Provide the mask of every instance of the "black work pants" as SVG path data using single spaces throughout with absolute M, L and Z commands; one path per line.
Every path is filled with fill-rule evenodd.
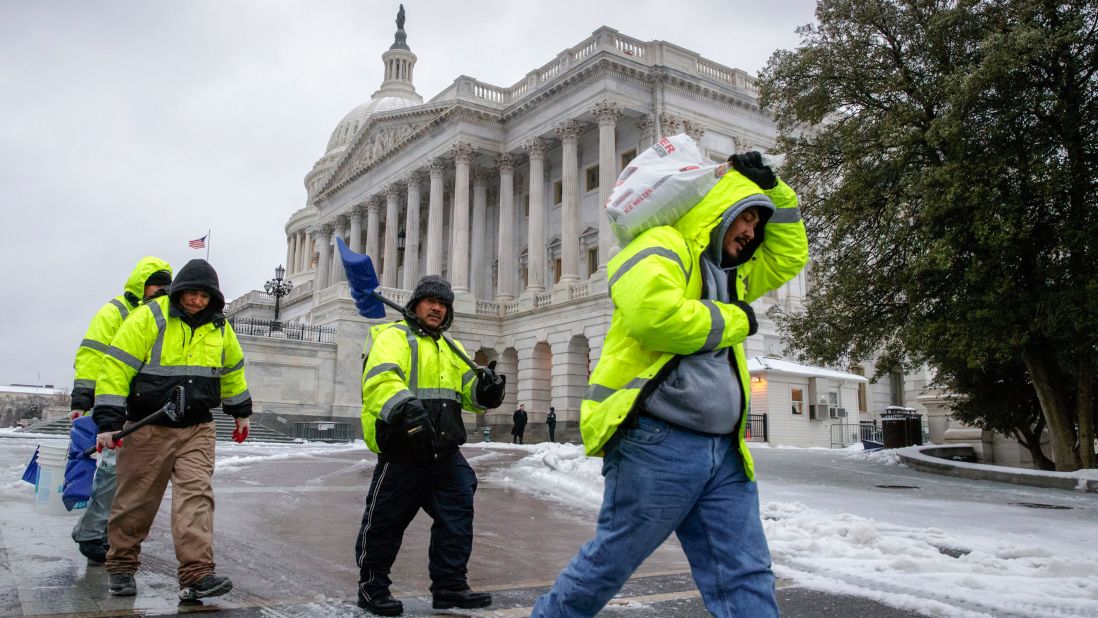
M 477 482 L 476 475 L 458 449 L 430 462 L 394 462 L 381 459 L 374 471 L 355 548 L 357 564 L 360 568 L 359 590 L 369 598 L 388 591 L 391 584 L 390 571 L 402 543 L 404 531 L 421 508 L 433 519 L 429 552 L 429 572 L 432 590 L 462 590 L 467 588 L 467 564 L 472 551 L 473 528 L 473 503 Z

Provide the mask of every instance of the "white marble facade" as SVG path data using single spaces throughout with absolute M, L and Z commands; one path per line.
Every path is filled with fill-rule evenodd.
M 441 274 L 451 281 L 457 297 L 452 335 L 481 361 L 496 360 L 509 382 L 505 404 L 486 418 L 497 432 L 508 426 L 517 403 L 525 402 L 536 437 L 549 405 L 555 406 L 561 426 L 574 428 L 590 368 L 596 364 L 612 311 L 606 288 L 605 264 L 615 248 L 602 207 L 622 165 L 661 136 L 686 132 L 717 162 L 733 153 L 772 146 L 776 131 L 770 115 L 759 108 L 753 76 L 663 41 L 643 42 L 604 27 L 506 88 L 462 76 L 425 103 L 415 91 L 412 78 L 416 60 L 399 30 L 393 46 L 382 55 L 387 77 L 370 100 L 351 111 L 334 130 L 325 153 L 306 176 L 307 204 L 287 220 L 286 277 L 296 284 L 292 293 L 282 300 L 281 319 L 336 327 L 333 364 L 298 359 L 288 346 L 283 361 L 302 377 L 301 367 L 332 367 L 332 373 L 315 372 L 315 387 L 252 388 L 260 407 L 284 414 L 348 419 L 359 416 L 361 352 L 369 322 L 356 314 L 333 242 L 337 236 L 374 258 L 385 295 L 402 302 L 423 274 Z M 781 354 L 779 337 L 764 312 L 772 304 L 798 305 L 808 284 L 803 274 L 782 289 L 757 302 L 761 332 L 748 342 L 748 355 Z M 229 315 L 270 319 L 272 301 L 257 291 L 231 302 Z M 270 341 L 258 342 L 265 362 L 249 364 L 249 377 L 259 385 L 275 383 L 286 370 L 273 368 Z

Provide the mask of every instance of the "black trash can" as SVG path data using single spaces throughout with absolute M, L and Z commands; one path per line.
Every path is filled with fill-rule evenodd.
M 922 424 L 921 417 L 914 409 L 895 406 L 890 406 L 881 414 L 883 443 L 885 449 L 898 448 L 922 444 Z

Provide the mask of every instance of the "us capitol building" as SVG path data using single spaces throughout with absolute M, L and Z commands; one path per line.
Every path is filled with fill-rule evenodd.
M 770 115 L 758 106 L 755 77 L 665 41 L 640 41 L 605 26 L 508 86 L 495 86 L 464 75 L 426 102 L 414 88 L 417 57 L 408 46 L 402 9 L 392 45 L 381 56 L 385 75 L 378 91 L 338 122 L 323 154 L 305 176 L 306 204 L 286 221 L 286 276 L 295 286 L 281 302 L 281 328 L 269 329 L 275 299 L 261 291 L 248 292 L 227 307 L 245 348 L 250 389 L 258 408 L 295 420 L 356 422 L 360 415 L 362 351 L 372 321 L 357 315 L 334 242 L 337 237 L 375 259 L 384 295 L 403 305 L 420 276 L 440 273 L 454 285 L 456 314 L 451 332 L 481 364 L 495 359 L 508 380 L 505 404 L 483 417 L 467 417 L 471 441 L 481 438 L 471 424 L 490 424 L 494 439 L 506 441 L 513 409 L 525 402 L 534 439 L 544 435 L 544 414 L 554 405 L 563 439 L 577 440 L 580 401 L 610 324 L 612 307 L 607 292 L 606 262 L 616 249 L 603 207 L 621 167 L 663 135 L 688 133 L 716 163 L 733 153 L 772 147 L 777 131 Z M 809 269 L 778 291 L 755 302 L 760 332 L 745 343 L 752 364 L 754 409 L 786 417 L 796 411 L 797 383 L 822 399 L 832 392 L 832 413 L 845 404 L 849 422 L 898 400 L 914 406 L 925 378 L 867 384 L 856 374 L 776 363 L 783 345 L 766 312 L 772 306 L 798 307 L 805 294 Z M 787 433 L 791 444 L 826 445 L 829 427 L 803 412 L 786 431 L 775 417 L 769 431 Z

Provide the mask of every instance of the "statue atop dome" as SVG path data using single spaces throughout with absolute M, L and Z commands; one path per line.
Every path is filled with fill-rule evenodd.
M 405 17 L 405 10 L 402 3 L 400 4 L 396 20 L 396 24 L 398 29 L 395 34 L 395 39 L 390 49 L 395 49 L 410 50 L 406 42 L 406 32 L 404 31 Z

